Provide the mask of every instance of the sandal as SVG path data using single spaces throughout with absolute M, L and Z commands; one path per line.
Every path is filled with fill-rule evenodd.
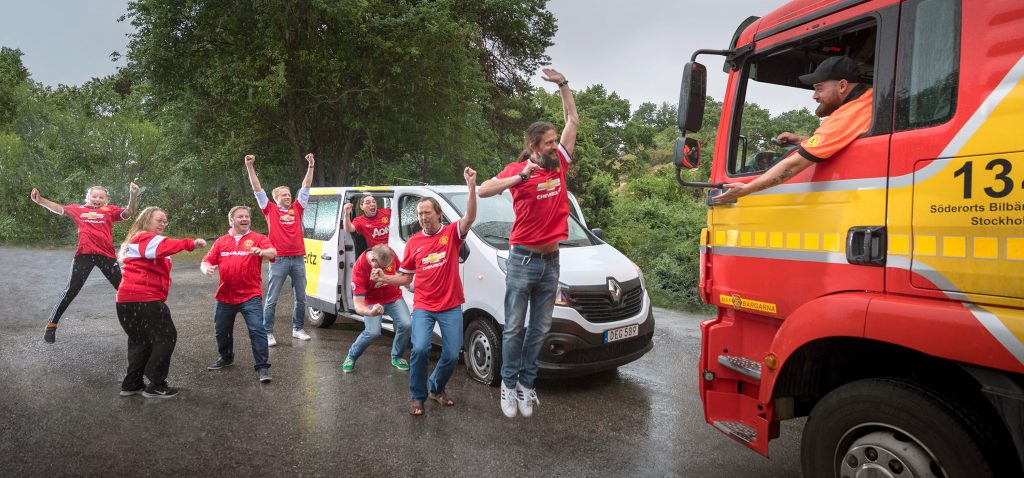
M 411 415 L 418 416 L 424 414 L 424 405 L 423 401 L 419 400 L 412 400 L 409 405 L 409 412 Z
M 439 393 L 429 393 L 428 395 L 429 399 L 437 402 L 444 406 L 452 406 L 455 404 L 453 400 L 450 399 L 446 392 L 441 392 Z

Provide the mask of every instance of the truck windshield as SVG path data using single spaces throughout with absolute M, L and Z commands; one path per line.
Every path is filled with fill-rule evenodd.
M 509 250 L 508 240 L 515 216 L 512 205 L 512 195 L 506 191 L 499 195 L 486 198 L 478 198 L 477 209 L 477 217 L 471 230 L 493 247 L 502 250 Z M 559 244 L 564 247 L 585 246 L 596 245 L 590 235 L 574 217 L 570 216 L 568 220 L 569 229 L 568 238 Z M 443 195 L 460 215 L 465 213 L 467 193 L 449 193 Z

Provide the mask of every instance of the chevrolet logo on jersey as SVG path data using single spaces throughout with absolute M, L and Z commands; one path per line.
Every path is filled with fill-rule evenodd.
M 543 182 L 537 184 L 537 191 L 551 191 L 557 189 L 560 185 L 560 178 L 553 178 Z
M 439 252 L 437 253 L 432 253 L 428 255 L 422 259 L 422 264 L 434 264 L 439 262 L 446 257 L 446 252 Z
M 89 212 L 83 213 L 79 216 L 84 219 L 102 219 L 104 216 L 104 214 L 100 214 L 95 212 Z

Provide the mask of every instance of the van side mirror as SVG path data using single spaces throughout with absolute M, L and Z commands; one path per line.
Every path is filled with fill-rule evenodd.
M 591 231 L 597 238 L 603 241 L 605 240 L 605 232 L 600 228 L 592 228 Z
M 460 248 L 459 255 L 459 262 L 464 263 L 468 258 L 470 254 L 470 249 L 467 243 L 463 242 Z
M 678 109 L 678 128 L 685 137 L 686 132 L 698 132 L 702 126 L 706 96 L 706 69 L 704 65 L 694 62 L 688 62 L 684 67 L 681 85 Z

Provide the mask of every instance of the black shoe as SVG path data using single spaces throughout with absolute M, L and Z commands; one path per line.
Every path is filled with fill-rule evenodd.
M 122 397 L 126 397 L 136 395 L 143 394 L 145 390 L 145 386 L 140 386 L 139 388 L 131 390 L 122 389 L 119 394 Z
M 268 368 L 262 368 L 257 371 L 258 378 L 261 383 L 266 383 L 272 380 L 271 374 Z
M 55 343 L 55 336 L 56 326 L 47 326 L 44 335 L 44 341 L 47 343 Z
M 208 370 L 217 370 L 233 365 L 233 361 L 227 361 L 222 358 L 218 358 L 215 362 L 208 366 Z
M 165 384 L 156 387 L 152 387 L 143 391 L 142 393 L 143 397 L 150 398 L 172 398 L 178 394 L 178 390 Z

